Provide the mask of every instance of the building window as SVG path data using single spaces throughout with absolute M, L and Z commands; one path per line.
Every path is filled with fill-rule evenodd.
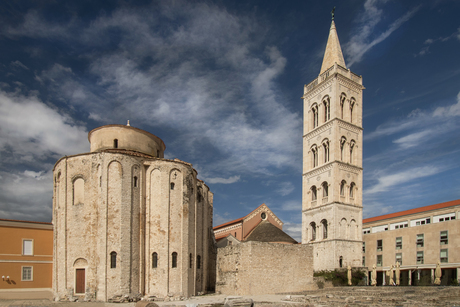
M 354 163 L 353 162 L 353 150 L 355 145 L 355 141 L 353 140 L 351 141 L 350 142 L 350 164 Z
M 316 225 L 313 221 L 310 225 L 311 231 L 311 241 L 317 240 L 316 239 Z
M 262 212 L 261 215 L 261 219 L 264 220 L 268 217 L 267 216 L 265 212 Z
M 343 115 L 343 110 L 346 99 L 346 97 L 345 93 L 342 93 L 340 99 L 340 104 L 341 114 L 341 118 L 342 120 L 344 116 Z
M 313 167 L 317 167 L 318 165 L 318 150 L 316 146 L 317 145 L 314 145 L 311 150 L 312 150 L 313 166 Z
M 341 255 L 339 258 L 339 267 L 342 268 L 343 266 L 343 258 Z
M 447 245 L 448 243 L 448 231 L 441 231 L 440 234 L 440 244 L 443 245 Z
M 346 182 L 343 180 L 340 185 L 340 196 L 345 196 L 345 188 Z
M 355 102 L 354 98 L 351 98 L 350 101 L 350 122 L 353 123 L 353 110 Z
M 424 262 L 424 260 L 423 251 L 417 251 L 417 255 L 416 262 L 418 264 L 423 264 Z
M 152 268 L 157 268 L 158 266 L 158 255 L 155 251 L 152 255 Z
M 379 252 L 383 251 L 383 240 L 377 240 L 377 252 Z
M 33 267 L 29 266 L 23 266 L 22 268 L 22 272 L 21 281 L 33 281 Z
M 396 253 L 395 258 L 395 263 L 398 263 L 398 261 L 401 266 L 402 264 L 402 253 Z
M 117 253 L 113 251 L 113 252 L 110 253 L 110 268 L 116 268 L 117 257 Z
M 197 255 L 197 261 L 196 266 L 197 264 L 197 269 L 201 269 L 201 256 L 199 255 Z
M 448 261 L 448 249 L 441 249 L 440 252 L 440 262 L 443 263 L 447 263 Z
M 362 266 L 365 267 L 365 256 L 363 256 L 362 259 Z
M 382 267 L 383 264 L 382 259 L 382 255 L 377 255 L 377 267 Z
M 396 237 L 396 247 L 397 251 L 398 249 L 402 249 L 402 237 Z
M 33 240 L 25 239 L 23 241 L 23 250 L 22 254 L 25 255 L 33 255 Z
M 316 186 L 312 186 L 311 190 L 312 194 L 312 201 L 316 201 L 317 199 L 317 191 Z
M 340 143 L 341 157 L 341 161 L 344 161 L 344 149 L 346 141 L 346 138 L 344 137 L 342 137 Z
M 350 192 L 349 196 L 350 198 L 354 198 L 354 195 L 355 183 L 352 182 L 350 185 Z
M 327 220 L 322 220 L 321 225 L 322 223 L 323 233 L 323 239 L 327 239 L 328 233 L 328 231 Z
M 160 156 L 160 152 L 161 151 L 157 150 L 157 155 L 158 159 Z
M 322 185 L 323 193 L 323 197 L 328 197 L 328 184 L 327 182 L 323 182 Z
M 324 113 L 324 122 L 328 121 L 329 119 L 330 121 L 330 107 L 329 98 L 327 98 L 323 101 Z
M 423 247 L 424 245 L 424 234 L 417 234 L 416 244 L 418 248 Z
M 114 148 L 118 148 L 118 139 L 114 139 L 113 142 L 113 146 Z
M 137 187 L 138 185 L 138 178 L 139 177 L 135 176 L 133 178 L 133 187 Z
M 316 104 L 312 107 L 313 123 L 313 128 L 316 128 L 318 125 L 318 107 Z
M 176 268 L 177 266 L 177 254 L 178 253 L 174 252 L 172 254 L 172 268 Z
M 189 255 L 189 268 L 192 268 L 193 266 L 193 257 L 191 252 Z
M 327 163 L 329 160 L 329 143 L 330 142 L 326 141 L 323 143 L 324 155 L 324 163 Z
M 170 184 L 170 189 L 173 190 L 174 190 L 175 185 L 172 181 Z
M 363 242 L 362 247 L 362 252 L 365 253 L 365 242 Z

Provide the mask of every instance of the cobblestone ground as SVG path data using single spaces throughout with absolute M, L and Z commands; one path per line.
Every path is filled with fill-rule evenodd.
M 293 294 L 245 296 L 239 298 L 232 303 L 225 304 L 225 306 L 251 306 L 250 302 L 254 302 L 254 307 L 264 306 L 277 307 L 320 307 L 324 306 L 341 307 L 363 306 L 374 307 L 380 306 L 401 307 L 410 307 L 414 306 L 421 307 L 460 307 L 460 287 L 345 287 L 341 288 L 332 288 Z M 55 302 L 48 300 L 0 300 L 0 307 L 40 307 L 44 306 L 63 307 L 135 307 L 137 303 L 114 303 L 92 302 Z M 162 307 L 180 306 L 185 307 L 216 307 L 223 306 L 225 301 L 228 296 L 212 294 L 192 298 L 182 301 L 159 301 L 153 302 Z

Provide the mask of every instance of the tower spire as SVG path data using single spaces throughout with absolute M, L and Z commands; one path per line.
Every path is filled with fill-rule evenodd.
M 336 63 L 341 66 L 346 68 L 346 66 L 342 52 L 335 25 L 334 18 L 335 6 L 331 13 L 332 15 L 332 20 L 329 35 L 320 73 L 321 74 L 331 67 Z

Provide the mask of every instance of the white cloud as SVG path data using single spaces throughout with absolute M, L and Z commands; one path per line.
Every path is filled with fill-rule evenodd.
M 290 182 L 281 182 L 276 190 L 276 192 L 280 194 L 281 196 L 285 196 L 288 195 L 293 192 L 295 188 L 293 184 Z
M 357 30 L 355 35 L 353 35 L 348 43 L 344 45 L 344 50 L 348 58 L 348 66 L 350 67 L 355 63 L 361 61 L 363 56 L 373 47 L 386 39 L 403 24 L 406 22 L 419 10 L 420 6 L 414 8 L 392 23 L 389 26 L 386 31 L 375 37 L 374 30 L 377 24 L 382 20 L 383 10 L 379 8 L 379 5 L 387 2 L 388 1 L 368 0 L 364 4 L 364 11 L 360 26 Z
M 207 178 L 204 180 L 208 183 L 213 184 L 231 184 L 240 181 L 240 176 L 232 176 L 228 178 L 221 178 L 217 177 L 213 178 Z
M 457 103 L 449 106 L 444 107 L 440 107 L 436 108 L 433 114 L 436 117 L 447 117 L 460 116 L 460 91 L 457 96 Z
M 302 225 L 301 223 L 297 223 L 285 222 L 283 226 L 283 231 L 290 235 L 290 236 L 296 240 L 296 241 L 301 242 L 302 230 Z
M 11 62 L 11 64 L 12 66 L 21 68 L 27 70 L 29 70 L 29 68 L 23 64 L 23 63 L 18 60 Z

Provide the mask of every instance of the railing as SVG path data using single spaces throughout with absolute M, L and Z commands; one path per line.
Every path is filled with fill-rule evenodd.
M 318 84 L 318 78 L 316 78 L 316 79 L 309 83 L 306 87 L 305 93 L 308 92 Z
M 328 196 L 324 197 L 322 199 L 322 204 L 326 204 L 328 201 Z
M 352 80 L 353 81 L 359 84 L 362 84 L 362 77 L 352 72 L 348 69 L 339 65 L 336 65 L 332 66 L 323 73 L 317 78 L 311 82 L 307 85 L 305 87 L 304 93 L 306 93 L 312 90 L 319 83 L 324 81 L 335 72 L 345 76 Z
M 311 207 L 315 207 L 317 203 L 317 201 L 315 200 L 313 201 L 311 201 Z

